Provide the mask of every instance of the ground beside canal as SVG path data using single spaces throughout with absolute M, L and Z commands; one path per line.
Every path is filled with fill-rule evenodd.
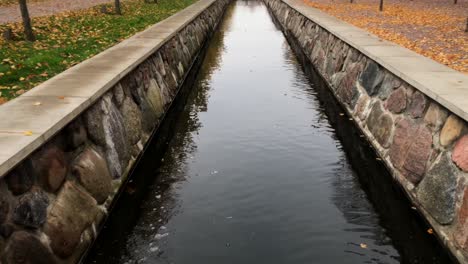
M 142 0 L 131 0 L 122 2 L 123 8 L 123 15 L 119 16 L 111 14 L 101 14 L 99 6 L 79 10 L 64 12 L 55 15 L 33 18 L 34 30 L 38 40 L 33 43 L 24 41 L 21 33 L 22 27 L 20 23 L 0 24 L 0 31 L 10 28 L 14 30 L 17 40 L 9 41 L 0 38 L 0 104 L 20 95 L 48 79 L 82 61 L 93 56 L 144 29 L 172 15 L 193 3 L 196 0 L 160 0 L 158 4 L 146 3 Z M 112 10 L 111 4 L 108 10 Z
M 340 0 L 336 1 L 324 0 L 304 0 L 308 5 L 317 8 L 351 24 L 364 29 L 386 40 L 391 41 L 461 72 L 468 73 L 468 32 L 465 32 L 467 26 L 468 12 L 468 0 L 458 0 L 456 5 L 453 0 L 416 0 L 412 1 L 384 0 L 383 11 L 379 12 L 379 1 L 373 0 Z

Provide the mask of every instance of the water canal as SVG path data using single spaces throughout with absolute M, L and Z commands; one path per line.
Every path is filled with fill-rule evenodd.
M 101 235 L 85 261 L 89 263 L 320 263 L 450 263 L 449 259 L 434 237 L 426 232 L 427 227 L 392 181 L 390 176 L 348 118 L 342 112 L 317 76 L 302 67 L 282 33 L 275 25 L 266 7 L 259 1 L 236 1 L 229 7 L 217 33 L 212 38 L 196 78 L 170 113 L 115 207 Z

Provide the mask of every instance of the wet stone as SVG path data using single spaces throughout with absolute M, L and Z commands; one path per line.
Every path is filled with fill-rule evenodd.
M 142 125 L 144 132 L 148 133 L 152 133 L 155 127 L 159 120 L 157 115 L 153 109 L 149 102 L 149 100 L 146 95 L 142 96 L 143 99 L 140 105 L 140 107 L 142 114 Z
M 24 193 L 31 189 L 34 182 L 33 168 L 30 159 L 26 159 L 11 172 L 7 175 L 5 179 L 9 189 L 14 195 L 19 195 Z
M 91 138 L 97 145 L 104 147 L 106 155 L 106 158 L 110 167 L 111 173 L 114 178 L 118 178 L 120 177 L 130 158 L 128 149 L 129 147 L 127 134 L 122 115 L 118 110 L 112 100 L 112 94 L 106 94 L 102 99 L 86 112 L 86 116 L 88 131 Z
M 88 109 L 84 114 L 86 126 L 88 130 L 91 140 L 98 145 L 105 146 L 106 142 L 105 137 L 104 130 L 102 122 L 103 115 L 102 108 L 102 99 L 101 99 Z
M 390 94 L 397 88 L 401 86 L 401 81 L 396 77 L 390 73 L 387 72 L 385 75 L 378 93 L 378 97 L 382 100 L 383 100 L 387 99 Z
M 83 186 L 96 200 L 100 204 L 104 202 L 110 194 L 112 190 L 111 182 L 112 180 L 107 164 L 105 160 L 97 151 L 90 147 L 87 147 L 77 158 L 73 164 L 72 169 L 72 173 L 79 181 Z
M 383 109 L 380 100 L 373 105 L 367 121 L 367 125 L 370 131 L 374 136 L 381 146 L 386 148 L 389 146 L 390 138 L 393 128 L 393 121 L 390 115 L 385 113 Z
M 361 84 L 369 95 L 375 95 L 378 91 L 383 80 L 384 76 L 383 71 L 380 70 L 378 64 L 371 60 L 369 60 L 366 66 L 359 79 L 359 80 Z
M 346 76 L 344 76 L 340 86 L 337 91 L 337 95 L 342 101 L 343 102 L 347 104 L 353 109 L 357 101 L 359 93 L 357 88 L 356 85 L 356 80 L 358 76 L 361 69 L 361 64 L 357 63 L 349 67 L 351 68 L 347 71 Z
M 0 235 L 4 238 L 9 238 L 14 231 L 15 229 L 13 225 L 8 223 L 0 226 Z
M 39 180 L 42 185 L 47 191 L 54 192 L 59 189 L 65 178 L 67 172 L 67 168 L 68 164 L 65 158 L 65 153 L 61 149 L 54 145 L 47 146 L 35 156 L 32 160 L 34 168 L 37 174 Z
M 412 95 L 411 100 L 408 109 L 409 114 L 414 118 L 419 118 L 423 116 L 425 110 L 428 103 L 427 99 L 425 95 L 418 91 L 417 91 Z
M 420 126 L 418 130 L 418 134 L 413 135 L 413 141 L 407 153 L 406 159 L 404 165 L 405 173 L 404 174 L 408 180 L 410 180 L 413 184 L 417 184 L 421 180 L 425 173 L 426 169 L 426 165 L 428 160 L 431 156 L 432 152 L 432 135 L 430 131 L 424 126 Z
M 49 212 L 46 225 L 44 227 L 44 231 L 48 236 L 50 240 L 50 245 L 54 253 L 60 257 L 63 258 L 69 257 L 74 251 L 80 242 L 80 238 L 83 231 L 95 220 L 98 213 L 97 203 L 91 196 L 74 183 L 70 182 L 66 182 L 57 197 Z
M 445 123 L 442 129 L 440 136 L 440 144 L 443 146 L 447 146 L 452 144 L 461 134 L 463 130 L 464 126 L 464 121 L 452 114 L 448 118 Z
M 360 96 L 357 103 L 355 112 L 359 119 L 361 120 L 365 120 L 368 110 L 367 112 L 367 107 L 371 98 L 364 94 Z
M 357 61 L 359 56 L 358 52 L 353 48 L 350 48 L 347 53 L 345 60 L 343 64 L 343 68 L 345 69 L 348 68 L 349 64 L 351 64 Z
M 129 143 L 133 145 L 137 143 L 140 139 L 141 135 L 141 114 L 137 106 L 130 97 L 126 97 L 123 102 L 121 108 L 123 119 L 129 139 Z
M 454 231 L 455 236 L 455 240 L 458 245 L 461 246 L 462 249 L 467 250 L 468 248 L 468 187 L 465 187 L 465 188 L 462 199 L 460 208 L 457 215 L 457 222 L 455 232 Z
M 165 104 L 164 99 L 161 94 L 161 90 L 155 79 L 151 79 L 149 85 L 147 92 L 147 96 L 150 104 L 155 112 L 158 118 L 163 114 L 164 110 L 164 106 Z
M 397 123 L 389 154 L 393 164 L 408 180 L 414 184 L 418 184 L 424 175 L 426 167 L 426 164 L 432 153 L 432 135 L 428 129 L 424 124 L 418 124 L 407 119 L 400 119 Z
M 76 118 L 71 124 L 67 126 L 65 134 L 67 135 L 67 149 L 70 150 L 74 150 L 84 144 L 87 140 L 87 132 L 81 117 Z
M 5 261 L 5 263 L 13 263 L 36 264 L 52 264 L 57 262 L 53 255 L 49 250 L 37 237 L 32 234 L 25 231 L 19 231 L 12 234 L 4 254 L 3 258 Z
M 3 193 L 0 193 L 0 224 L 2 224 L 6 221 L 8 214 L 10 210 L 10 204 L 8 200 L 5 196 L 7 194 Z
M 430 105 L 425 116 L 424 121 L 432 128 L 436 131 L 440 129 L 446 120 L 448 114 L 447 110 L 446 110 L 437 104 L 437 103 L 434 102 L 430 104 Z
M 377 101 L 372 107 L 368 118 L 367 120 L 367 124 L 369 127 L 369 124 L 373 124 L 377 123 L 379 117 L 383 115 L 384 112 L 380 101 Z
M 39 190 L 35 190 L 25 194 L 19 198 L 18 203 L 14 209 L 13 218 L 14 223 L 30 228 L 39 228 L 45 223 L 47 214 L 47 209 L 49 202 L 47 195 L 43 192 Z
M 335 74 L 334 74 L 331 79 L 332 88 L 335 90 L 337 90 L 340 86 L 343 79 L 346 75 L 346 73 L 344 72 L 339 72 Z
M 449 224 L 453 221 L 455 213 L 457 178 L 457 171 L 451 162 L 448 153 L 443 153 L 440 158 L 436 161 L 434 165 L 428 172 L 420 183 L 417 189 L 417 197 L 424 208 L 441 224 Z
M 391 93 L 387 100 L 385 105 L 388 110 L 394 113 L 400 113 L 406 108 L 407 102 L 406 93 L 406 89 L 402 87 L 401 87 Z
M 453 150 L 452 157 L 453 162 L 462 170 L 465 172 L 468 172 L 468 135 L 464 135 L 463 137 L 459 139 L 455 146 Z
M 117 106 L 121 106 L 125 98 L 125 96 L 122 85 L 119 82 L 114 88 L 113 93 L 114 91 L 114 96 Z

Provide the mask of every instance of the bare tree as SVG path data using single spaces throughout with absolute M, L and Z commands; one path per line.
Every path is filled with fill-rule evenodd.
M 383 0 L 380 0 L 379 11 L 383 11 Z
M 454 0 L 454 4 L 457 4 L 457 0 Z
M 26 0 L 19 0 L 19 4 L 22 18 L 24 30 L 24 32 L 26 40 L 30 41 L 34 41 L 36 40 L 32 27 Z
M 115 0 L 115 13 L 119 15 L 122 15 L 120 0 Z
M 468 32 L 468 16 L 466 22 L 466 27 L 465 32 Z

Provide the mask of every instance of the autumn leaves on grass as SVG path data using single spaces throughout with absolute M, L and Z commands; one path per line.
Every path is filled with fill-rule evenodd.
M 13 23 L 5 25 L 0 25 L 0 31 L 3 32 L 5 28 L 11 28 L 13 32 L 17 32 L 16 40 L 11 42 L 0 38 L 0 104 L 19 95 L 72 66 L 104 50 L 171 15 L 191 4 L 196 0 L 159 0 L 157 5 L 153 3 L 149 4 L 142 0 L 129 0 L 122 3 L 123 16 L 102 14 L 99 7 L 67 12 L 51 16 L 33 18 L 33 28 L 37 38 L 36 42 L 30 42 L 22 40 L 22 23 Z
M 379 37 L 398 44 L 461 72 L 468 73 L 468 33 L 466 32 L 468 3 L 460 2 L 456 5 L 451 1 L 422 0 L 406 1 L 385 1 L 383 12 L 379 12 L 378 1 L 362 0 L 357 0 L 352 3 L 348 1 L 310 0 L 302 0 L 307 4 L 330 14 L 349 23 L 373 33 Z

